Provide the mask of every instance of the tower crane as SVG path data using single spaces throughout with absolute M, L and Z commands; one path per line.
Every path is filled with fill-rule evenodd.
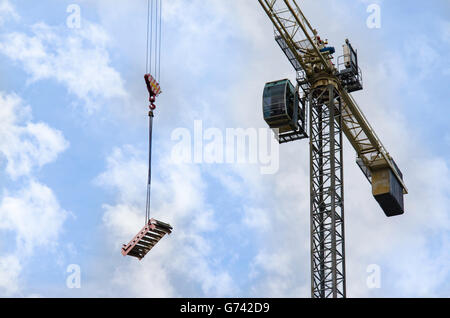
M 343 55 L 338 57 L 337 64 L 333 63 L 336 50 L 320 37 L 318 32 L 311 25 L 295 0 L 258 0 L 274 27 L 275 40 L 296 71 L 296 86 L 286 79 L 265 84 L 263 98 L 263 111 L 265 120 L 281 144 L 309 138 L 310 150 L 310 203 L 311 233 L 311 294 L 313 298 L 346 298 L 344 198 L 343 135 L 347 138 L 357 153 L 356 162 L 371 185 L 373 195 L 388 218 L 404 214 L 404 195 L 409 193 L 403 179 L 403 174 L 377 135 L 351 94 L 363 89 L 362 73 L 359 66 L 357 53 L 348 39 L 343 46 Z

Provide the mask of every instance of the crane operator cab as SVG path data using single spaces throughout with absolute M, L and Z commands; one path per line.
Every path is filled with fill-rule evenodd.
M 277 140 L 282 143 L 303 139 L 308 137 L 306 133 L 306 105 L 305 101 L 301 101 L 298 91 L 288 79 L 272 82 L 265 84 L 263 96 L 263 109 L 264 119 L 271 129 L 275 132 Z

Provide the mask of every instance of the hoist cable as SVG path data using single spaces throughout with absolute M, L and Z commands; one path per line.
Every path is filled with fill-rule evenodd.
M 149 160 L 148 164 L 149 164 L 148 174 L 147 193 L 146 215 L 146 221 L 145 219 L 146 225 L 150 219 L 151 198 L 151 176 L 152 168 L 151 170 L 152 146 L 152 140 L 153 120 L 153 113 L 150 113 L 149 120 L 149 152 L 148 156 Z
M 162 42 L 161 38 L 162 34 L 162 0 L 156 0 L 156 5 L 154 0 L 147 0 L 147 43 L 146 70 L 147 74 L 154 75 L 154 77 L 159 83 L 161 76 L 161 46 Z M 152 162 L 152 144 L 153 124 L 154 112 L 153 114 L 153 107 L 149 114 L 149 159 L 147 191 L 146 212 L 146 224 L 148 224 L 151 215 L 151 174 L 152 170 L 151 166 Z M 152 95 L 153 100 L 156 96 Z M 151 101 L 153 106 L 153 101 Z
M 158 15 L 158 4 L 159 2 L 160 1 L 156 0 L 155 17 L 155 57 L 154 66 L 155 66 L 154 70 L 155 74 L 154 73 L 156 80 L 158 77 L 157 78 L 157 73 L 158 67 L 157 69 L 158 55 Z
M 162 81 L 161 80 L 161 55 L 162 37 L 162 0 L 160 0 L 160 5 L 159 20 L 160 18 L 159 25 L 160 23 L 159 30 L 159 52 L 158 63 L 159 61 L 158 68 L 158 82 Z
M 153 46 L 153 16 L 154 0 L 151 0 L 151 4 L 150 21 L 150 48 L 149 46 L 150 54 L 150 58 L 149 62 L 150 66 L 149 68 L 149 72 L 152 73 L 152 64 Z
M 146 74 L 152 74 L 159 83 L 161 79 L 161 68 L 162 34 L 162 0 L 147 0 L 147 32 L 146 44 L 147 42 L 146 51 Z
M 147 27 L 146 46 L 146 72 L 148 75 L 149 71 L 149 42 L 150 34 L 149 36 L 150 20 L 150 0 L 148 0 L 147 3 Z

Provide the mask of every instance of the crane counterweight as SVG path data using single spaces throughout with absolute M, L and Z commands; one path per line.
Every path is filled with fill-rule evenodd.
M 372 169 L 372 192 L 375 199 L 388 217 L 398 216 L 404 214 L 404 202 L 403 187 L 387 165 L 376 169 Z M 397 173 L 403 178 L 403 175 L 394 162 L 393 163 L 397 169 Z

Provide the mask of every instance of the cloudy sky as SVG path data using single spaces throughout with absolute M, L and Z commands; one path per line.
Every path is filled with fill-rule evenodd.
M 174 225 L 174 235 L 164 239 L 142 262 L 121 256 L 120 249 L 144 226 L 147 156 L 147 92 L 144 84 L 146 35 L 146 1 L 92 0 L 77 1 L 55 0 L 0 0 L 0 297 L 310 297 L 309 214 L 309 149 L 306 141 L 280 146 L 279 170 L 274 174 L 262 174 L 260 164 L 173 162 L 176 132 L 184 129 L 194 133 L 195 123 L 201 120 L 203 128 L 225 133 L 227 128 L 266 128 L 261 112 L 261 97 L 264 83 L 284 78 L 295 79 L 294 71 L 273 39 L 272 26 L 256 0 L 163 0 L 163 42 L 161 82 L 163 89 L 155 122 L 152 216 Z M 406 215 L 388 220 L 371 195 L 371 188 L 355 163 L 355 154 L 348 142 L 345 146 L 345 191 L 347 267 L 347 289 L 349 297 L 450 297 L 449 263 L 450 145 L 448 86 L 450 79 L 450 5 L 447 0 L 419 1 L 405 1 L 307 0 L 299 2 L 313 26 L 341 52 L 341 46 L 347 37 L 358 50 L 366 89 L 353 95 L 405 175 L 410 194 L 406 197 Z M 381 7 L 381 28 L 369 28 L 367 8 L 374 3 Z M 68 27 L 68 8 L 75 3 L 81 10 L 81 28 Z M 81 289 L 66 284 L 73 268 L 81 269 Z M 373 268 L 379 270 L 380 288 L 369 288 Z

